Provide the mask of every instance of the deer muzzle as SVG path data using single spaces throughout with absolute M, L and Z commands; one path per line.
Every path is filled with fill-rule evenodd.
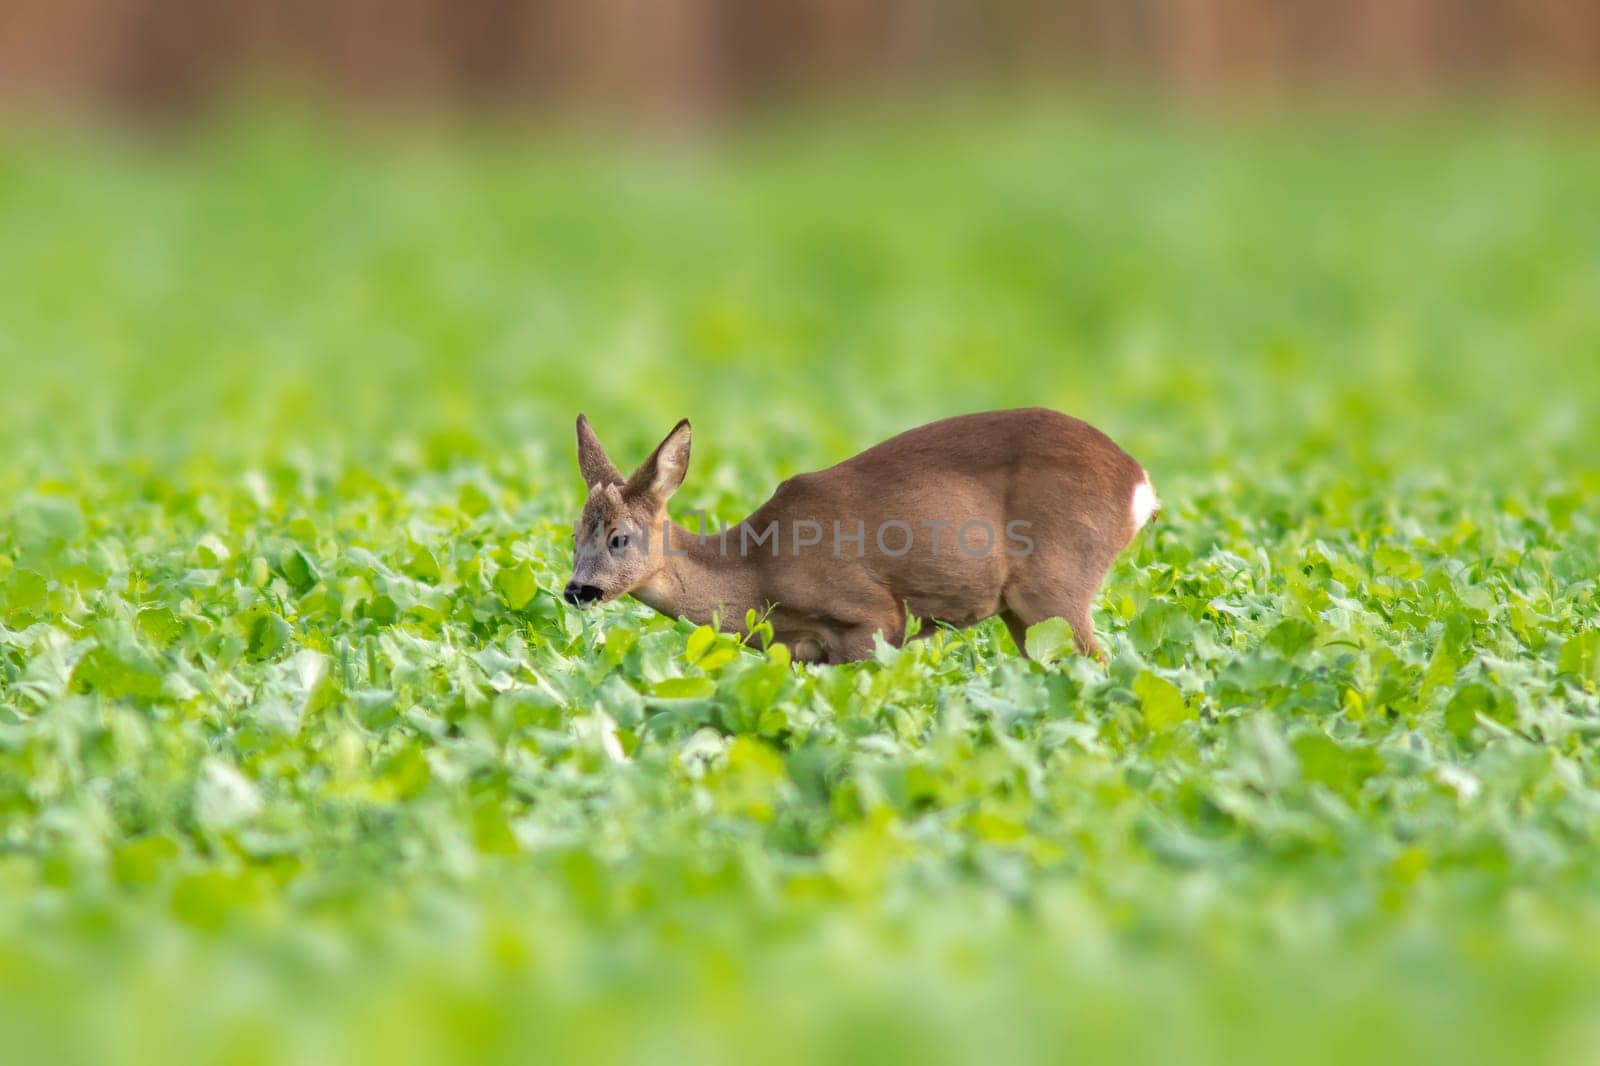
M 564 589 L 563 597 L 567 603 L 577 606 L 584 606 L 595 602 L 601 599 L 603 595 L 602 590 L 596 586 L 574 582 L 569 582 Z

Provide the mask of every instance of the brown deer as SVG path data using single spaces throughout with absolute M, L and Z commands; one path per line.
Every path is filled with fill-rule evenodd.
M 750 609 L 765 615 L 797 661 L 839 663 L 871 655 L 876 633 L 898 646 L 912 616 L 929 632 L 937 622 L 966 627 L 998 613 L 1021 649 L 1027 627 L 1051 616 L 1066 619 L 1081 653 L 1096 655 L 1090 607 L 1114 559 L 1158 510 L 1158 502 L 1144 468 L 1106 436 L 1082 421 L 1048 409 L 1033 408 L 953 417 L 905 432 L 833 467 L 784 480 L 770 500 L 737 526 L 696 534 L 670 520 L 665 505 L 685 478 L 690 454 L 691 424 L 681 420 L 631 477 L 623 479 L 582 415 L 577 418 L 578 463 L 589 491 L 575 535 L 575 569 L 563 597 L 573 605 L 591 605 L 629 594 L 664 614 L 739 632 Z

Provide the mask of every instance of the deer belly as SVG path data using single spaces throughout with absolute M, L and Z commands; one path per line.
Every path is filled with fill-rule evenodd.
M 1000 558 L 977 558 L 963 557 L 941 560 L 935 565 L 928 559 L 916 568 L 899 568 L 890 576 L 889 585 L 896 599 L 914 616 L 941 621 L 956 626 L 967 626 L 994 615 L 1000 608 L 1006 570 Z

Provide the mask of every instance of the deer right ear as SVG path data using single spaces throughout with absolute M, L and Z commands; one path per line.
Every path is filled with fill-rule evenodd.
M 690 455 L 691 429 L 689 420 L 682 419 L 629 480 L 623 490 L 625 495 L 653 500 L 657 506 L 663 506 L 681 485 L 686 473 Z
M 622 482 L 622 477 L 598 440 L 584 415 L 578 414 L 576 425 L 578 465 L 586 486 L 603 485 Z

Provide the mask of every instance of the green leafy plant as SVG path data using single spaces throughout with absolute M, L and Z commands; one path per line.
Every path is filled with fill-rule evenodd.
M 10 1061 L 424 1060 L 977 1061 L 1096 1055 L 1125 1061 L 1576 1060 L 1592 1043 L 1600 962 L 1600 419 L 1600 152 L 1584 129 L 1443 118 L 1388 132 L 1334 121 L 1181 128 L 1152 120 L 1078 114 L 772 135 L 703 165 L 475 139 L 360 146 L 297 122 L 239 119 L 171 156 L 17 135 L 0 144 L 0 1038 Z M 681 506 L 734 520 L 785 478 L 935 416 L 1036 402 L 1101 424 L 1151 470 L 1166 509 L 1117 564 L 1095 614 L 1106 662 L 1078 658 L 1064 622 L 1033 627 L 1021 658 L 999 622 L 935 633 L 847 668 L 797 666 L 756 617 L 746 643 L 620 602 L 586 615 L 560 601 L 582 489 L 570 455 L 572 412 L 604 413 L 619 452 L 642 454 L 664 423 L 692 414 L 698 436 Z

